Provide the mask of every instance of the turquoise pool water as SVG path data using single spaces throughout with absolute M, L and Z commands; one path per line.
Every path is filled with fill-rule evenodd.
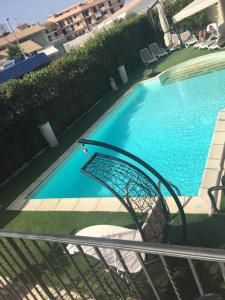
M 214 127 L 218 112 L 225 107 L 225 70 L 220 70 L 201 76 L 191 78 L 163 86 L 158 79 L 146 81 L 135 87 L 89 134 L 83 137 L 110 143 L 127 150 L 143 159 L 156 169 L 168 180 L 174 183 L 181 191 L 183 195 L 197 195 L 209 148 Z M 87 159 L 79 146 L 74 152 L 70 154 L 52 174 L 31 194 L 28 198 L 60 198 L 91 197 L 112 196 L 107 190 L 97 183 L 82 174 L 78 171 Z M 93 147 L 88 147 L 92 153 Z

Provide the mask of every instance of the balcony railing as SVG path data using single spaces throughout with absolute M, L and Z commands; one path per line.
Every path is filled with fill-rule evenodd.
M 180 299 L 192 299 L 209 292 L 222 294 L 225 277 L 225 251 L 164 244 L 157 244 L 96 238 L 88 238 L 76 236 L 17 233 L 0 231 L 0 298 L 5 300 L 28 299 L 106 299 Z M 127 254 L 135 256 L 140 268 L 137 273 L 131 273 Z M 117 269 L 108 265 L 105 254 L 114 255 L 119 262 L 121 267 Z M 77 246 L 77 254 L 71 255 L 67 249 L 69 243 Z M 98 260 L 84 253 L 85 246 L 93 250 Z

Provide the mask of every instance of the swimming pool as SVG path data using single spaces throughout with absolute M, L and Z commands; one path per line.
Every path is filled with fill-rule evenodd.
M 210 144 L 213 131 L 218 111 L 225 107 L 225 70 L 219 70 L 198 77 L 194 77 L 164 85 L 160 82 L 159 78 L 140 83 L 102 120 L 84 137 L 109 143 L 125 149 L 146 161 L 164 176 L 168 180 L 176 185 L 181 191 L 183 195 L 197 195 Z M 70 198 L 93 197 L 106 197 L 111 195 L 106 189 L 84 175 L 78 171 L 87 159 L 79 146 L 30 194 L 28 198 Z

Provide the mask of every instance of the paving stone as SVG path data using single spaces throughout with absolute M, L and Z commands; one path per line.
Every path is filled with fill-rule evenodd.
M 221 121 L 223 120 L 219 120 L 216 122 L 215 131 L 223 131 L 224 133 L 225 129 L 225 120 Z
M 98 211 L 118 211 L 118 209 L 119 209 L 121 205 L 120 201 L 116 198 L 109 197 L 107 198 L 100 198 L 100 199 L 97 206 L 95 210 Z
M 223 110 L 219 112 L 219 114 L 218 119 L 221 120 L 225 120 L 225 111 Z
M 40 206 L 37 209 L 37 211 L 54 211 L 56 206 L 57 206 L 60 200 L 60 198 L 51 198 L 53 199 L 49 198 L 51 199 L 42 199 Z
M 218 174 L 218 170 L 212 169 L 205 169 L 203 176 L 202 183 L 201 182 L 201 187 L 206 188 L 208 188 L 216 185 L 217 181 Z
M 209 158 L 207 161 L 206 165 L 206 169 L 212 169 L 219 170 L 220 168 L 220 159 L 213 159 Z
M 29 199 L 25 205 L 22 209 L 24 211 L 36 211 L 41 204 L 42 200 L 43 199 Z
M 72 210 L 77 211 L 95 211 L 98 204 L 101 198 L 79 198 L 79 200 L 76 205 L 74 209 Z
M 221 144 L 223 145 L 225 141 L 225 132 L 218 132 L 220 131 L 214 133 L 213 144 Z
M 55 208 L 55 211 L 73 211 L 78 202 L 80 198 L 63 198 L 59 200 L 58 204 Z
M 212 144 L 210 150 L 209 154 L 209 158 L 214 159 L 218 159 L 220 160 L 222 155 L 223 149 L 224 146 L 222 145 L 218 145 Z

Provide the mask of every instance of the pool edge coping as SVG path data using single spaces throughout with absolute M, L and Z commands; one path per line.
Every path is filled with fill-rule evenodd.
M 210 211 L 209 214 L 213 213 L 213 209 L 211 205 L 211 201 L 209 197 L 207 192 L 210 187 L 220 185 L 221 178 L 225 173 L 224 165 L 225 161 L 225 156 L 224 158 L 225 152 L 225 108 L 218 112 L 210 145 L 205 165 L 203 172 L 201 181 L 198 193 L 198 196 L 202 198 L 206 203 L 207 201 L 210 207 Z M 222 198 L 222 192 L 218 192 L 214 194 L 217 203 L 217 207 L 220 207 Z

